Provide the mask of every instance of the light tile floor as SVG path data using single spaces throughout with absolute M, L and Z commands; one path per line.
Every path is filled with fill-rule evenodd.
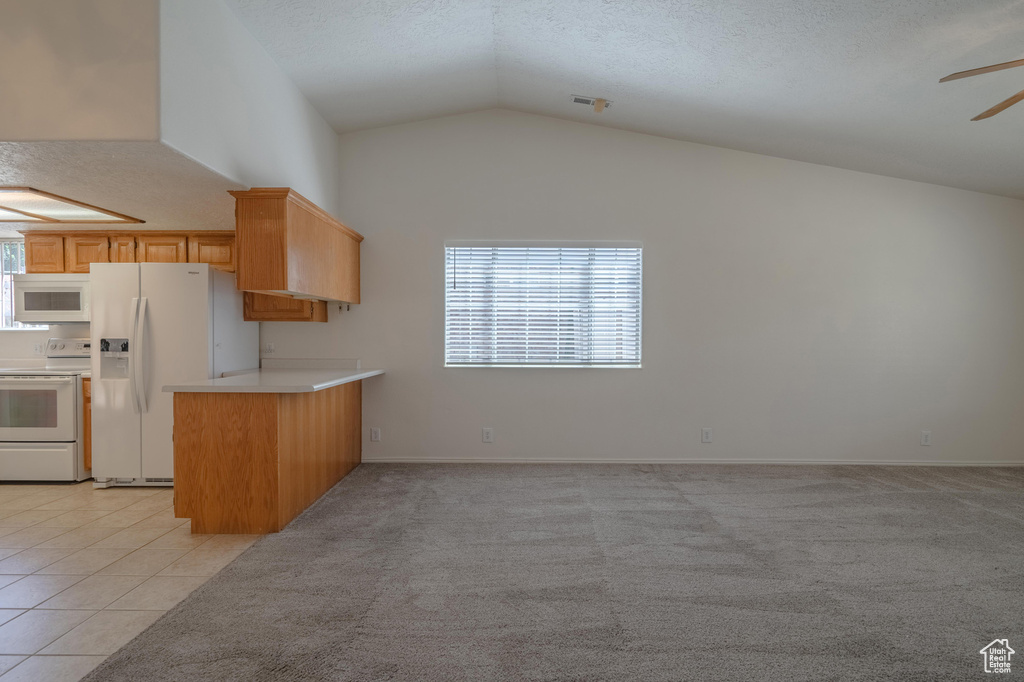
M 171 488 L 125 488 L 93 489 L 91 482 L 72 485 L 34 485 L 0 484 L 0 682 L 31 681 L 76 682 L 230 562 L 258 538 L 252 535 L 192 535 L 187 521 L 173 517 Z

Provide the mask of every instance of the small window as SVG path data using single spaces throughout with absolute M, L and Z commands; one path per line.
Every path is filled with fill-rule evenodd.
M 519 245 L 514 243 L 446 242 L 445 365 L 451 367 L 478 366 L 510 366 L 641 367 L 641 346 L 642 246 L 637 242 L 587 244 L 571 243 Z
M 0 240 L 0 329 L 46 329 L 46 326 L 24 324 L 14 321 L 15 301 L 14 296 L 13 275 L 25 273 L 25 263 L 24 242 L 12 240 Z

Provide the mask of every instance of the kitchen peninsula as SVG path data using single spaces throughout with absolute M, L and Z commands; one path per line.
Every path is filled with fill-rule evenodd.
M 163 391 L 174 393 L 174 441 L 175 517 L 190 518 L 193 533 L 266 533 L 279 531 L 361 462 L 361 386 L 364 379 L 383 374 L 383 370 L 349 369 L 260 369 L 221 378 L 163 386 Z
M 361 382 L 384 371 L 359 369 L 359 362 L 265 359 L 259 368 L 222 377 L 164 386 L 163 391 L 173 393 L 175 516 L 190 519 L 193 533 L 265 533 L 279 531 L 361 462 Z M 359 255 L 362 236 L 290 188 L 255 188 L 245 191 L 233 191 L 236 223 L 233 262 L 237 262 L 236 288 L 244 292 L 243 315 L 249 321 L 327 322 L 327 302 L 360 302 Z

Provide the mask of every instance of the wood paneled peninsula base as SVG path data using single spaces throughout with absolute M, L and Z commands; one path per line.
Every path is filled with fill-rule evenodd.
M 378 370 L 324 371 L 265 370 L 251 374 L 163 387 L 174 394 L 174 516 L 191 519 L 192 533 L 266 533 L 279 531 L 361 462 L 361 380 L 384 372 Z

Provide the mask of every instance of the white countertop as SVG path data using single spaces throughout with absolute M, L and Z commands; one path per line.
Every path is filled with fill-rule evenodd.
M 215 379 L 167 385 L 163 386 L 163 392 L 241 393 L 293 393 L 312 392 L 384 374 L 384 369 L 325 369 L 263 369 Z
M 0 375 L 9 376 L 33 375 L 40 376 L 54 376 L 79 375 L 83 378 L 91 378 L 91 373 L 88 369 L 74 368 L 48 368 L 44 365 L 39 363 L 29 364 L 16 364 L 18 361 L 4 361 L 0 363 Z

